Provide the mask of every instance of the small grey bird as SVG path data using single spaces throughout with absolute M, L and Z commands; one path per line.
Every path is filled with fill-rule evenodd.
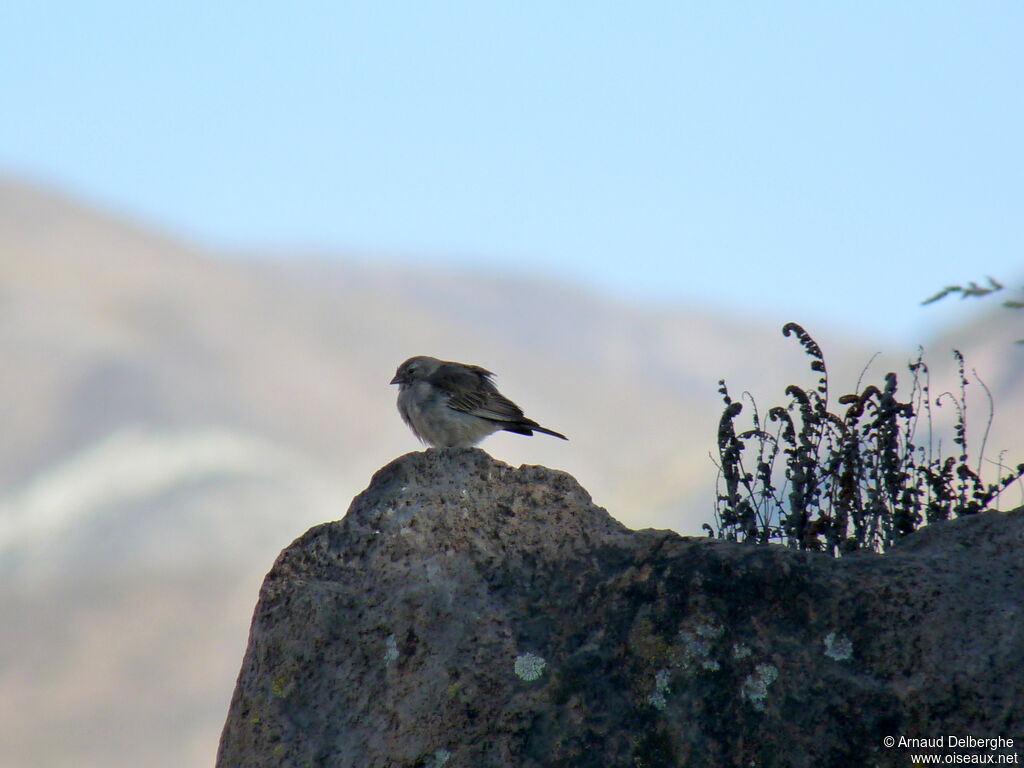
M 502 430 L 529 436 L 537 431 L 566 440 L 564 435 L 548 429 L 525 417 L 522 410 L 499 392 L 491 379 L 493 373 L 479 366 L 439 360 L 428 356 L 417 356 L 402 362 L 390 384 L 399 384 L 398 409 L 403 419 L 420 441 L 434 447 L 470 447 L 495 432 Z

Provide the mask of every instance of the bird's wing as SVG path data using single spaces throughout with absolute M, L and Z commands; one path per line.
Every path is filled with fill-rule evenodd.
M 448 400 L 448 407 L 482 418 L 498 422 L 506 422 L 521 423 L 526 421 L 522 410 L 511 401 L 496 391 L 491 392 L 477 390 L 451 395 Z
M 468 365 L 448 364 L 440 367 L 432 377 L 432 383 L 448 394 L 447 404 L 450 408 L 482 418 L 499 422 L 525 422 L 523 411 L 511 401 L 499 393 L 490 378 L 491 372 L 478 366 Z

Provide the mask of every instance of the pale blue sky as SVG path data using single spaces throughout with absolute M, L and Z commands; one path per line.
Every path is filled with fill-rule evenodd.
M 219 246 L 289 244 L 450 260 L 569 277 L 608 292 L 645 300 L 708 304 L 762 314 L 774 323 L 792 319 L 916 343 L 932 320 L 962 318 L 966 309 L 950 302 L 922 309 L 916 303 L 943 284 L 995 274 L 1008 281 L 1024 279 L 1024 4 L 1017 2 L 661 2 L 302 2 L 282 3 L 134 2 L 48 3 L 7 0 L 0 8 L 0 170 L 46 181 L 206 243 Z

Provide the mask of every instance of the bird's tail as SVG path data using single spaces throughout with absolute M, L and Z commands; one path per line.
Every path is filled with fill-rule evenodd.
M 552 436 L 565 440 L 569 440 L 565 435 L 538 425 L 531 425 L 530 428 L 534 431 L 543 433 Z
M 505 422 L 501 423 L 500 429 L 517 434 L 530 436 L 535 432 L 540 432 L 565 440 L 569 440 L 565 435 L 541 426 L 537 423 L 529 419 L 523 419 L 523 420 L 511 423 Z

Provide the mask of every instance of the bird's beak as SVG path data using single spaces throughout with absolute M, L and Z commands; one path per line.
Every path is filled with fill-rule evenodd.
M 396 374 L 390 382 L 391 385 L 404 383 L 403 382 L 398 374 Z

